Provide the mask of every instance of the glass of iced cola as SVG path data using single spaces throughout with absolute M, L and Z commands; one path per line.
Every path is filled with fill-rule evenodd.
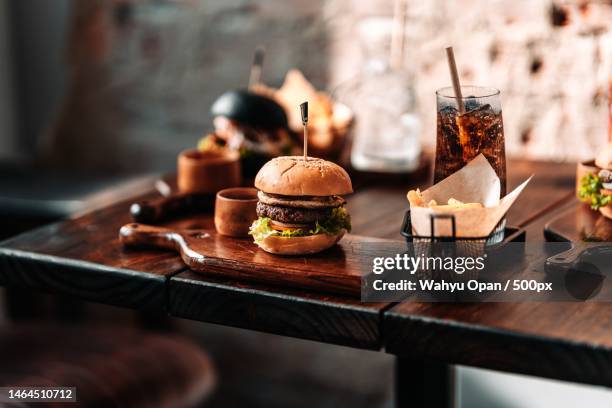
M 460 114 L 458 101 L 451 86 L 436 91 L 437 101 L 437 133 L 434 183 L 438 182 L 459 170 L 482 152 L 496 172 L 501 182 L 501 196 L 506 196 L 506 176 L 505 143 L 499 90 L 493 88 L 473 86 L 462 86 L 462 100 L 465 108 L 464 113 Z

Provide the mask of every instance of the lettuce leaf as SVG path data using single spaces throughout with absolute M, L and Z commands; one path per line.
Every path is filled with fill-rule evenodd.
M 343 207 L 339 207 L 333 209 L 331 217 L 326 220 L 322 223 L 317 222 L 315 225 L 315 229 L 310 231 L 312 235 L 320 233 L 325 233 L 331 235 L 335 235 L 339 233 L 342 229 L 346 229 L 349 233 L 351 230 L 351 221 L 350 216 L 347 210 Z
M 334 209 L 330 218 L 322 222 L 316 222 L 314 228 L 308 231 L 297 229 L 281 231 L 276 230 L 270 225 L 271 219 L 266 217 L 260 217 L 251 225 L 249 234 L 253 236 L 254 240 L 258 242 L 270 236 L 278 236 L 290 238 L 295 237 L 314 235 L 323 233 L 331 235 L 336 235 L 343 229 L 351 232 L 351 225 L 350 216 L 345 208 L 340 207 Z
M 578 196 L 580 200 L 590 205 L 592 209 L 596 210 L 602 207 L 612 204 L 612 195 L 604 195 L 600 193 L 603 188 L 603 184 L 600 178 L 595 174 L 589 173 L 582 178 L 578 192 Z

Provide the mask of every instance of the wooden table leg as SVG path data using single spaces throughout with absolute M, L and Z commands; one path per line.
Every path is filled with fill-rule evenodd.
M 445 364 L 405 357 L 396 357 L 395 374 L 395 408 L 414 407 L 441 408 L 450 408 L 454 407 L 455 388 L 454 373 L 454 367 Z

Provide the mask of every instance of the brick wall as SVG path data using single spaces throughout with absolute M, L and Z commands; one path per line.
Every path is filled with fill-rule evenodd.
M 378 34 L 364 30 L 364 22 L 376 17 L 390 28 L 391 0 L 352 1 L 348 0 L 180 0 L 170 1 L 85 0 L 74 3 L 80 18 L 67 42 L 73 86 L 49 138 L 50 154 L 69 160 L 75 155 L 62 146 L 77 146 L 85 152 L 78 166 L 90 165 L 85 149 L 90 149 L 90 158 L 100 154 L 105 144 L 118 154 L 104 160 L 108 167 L 119 166 L 132 170 L 172 168 L 177 150 L 194 145 L 201 134 L 210 128 L 209 105 L 223 90 L 245 86 L 253 48 L 262 43 L 268 48 L 263 79 L 278 86 L 288 68 L 300 68 L 319 86 L 332 89 L 355 76 L 371 54 L 386 50 L 370 47 Z M 435 90 L 450 83 L 443 48 L 448 44 L 454 45 L 463 83 L 500 87 L 509 155 L 567 161 L 590 156 L 607 137 L 607 84 L 612 71 L 612 3 L 608 1 L 566 2 L 547 0 L 408 0 L 405 66 L 414 76 L 423 126 L 422 143 L 432 146 L 435 141 Z M 90 107 L 84 110 L 81 100 L 86 100 Z

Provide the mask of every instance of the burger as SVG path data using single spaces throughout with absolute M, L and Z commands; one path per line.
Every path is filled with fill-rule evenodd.
M 205 152 L 215 152 L 227 150 L 234 150 L 240 153 L 243 178 L 252 179 L 260 168 L 273 157 L 300 152 L 299 144 L 294 134 L 289 128 L 287 115 L 283 107 L 272 98 L 246 90 L 226 91 L 213 104 L 210 111 L 213 118 L 214 132 L 208 134 L 199 141 L 198 150 Z
M 590 173 L 582 178 L 578 194 L 581 201 L 588 203 L 593 210 L 598 210 L 606 217 L 612 219 L 612 141 L 600 153 L 594 162 L 598 170 L 594 173 Z
M 331 162 L 322 159 L 309 157 L 305 160 L 302 156 L 282 156 L 267 162 L 256 175 L 255 186 L 258 190 L 257 219 L 250 228 L 250 233 L 259 247 L 269 253 L 287 255 L 313 254 L 324 250 L 336 244 L 351 228 L 349 215 L 344 206 L 346 201 L 341 196 L 352 192 L 352 184 L 349 176 L 343 168 Z

